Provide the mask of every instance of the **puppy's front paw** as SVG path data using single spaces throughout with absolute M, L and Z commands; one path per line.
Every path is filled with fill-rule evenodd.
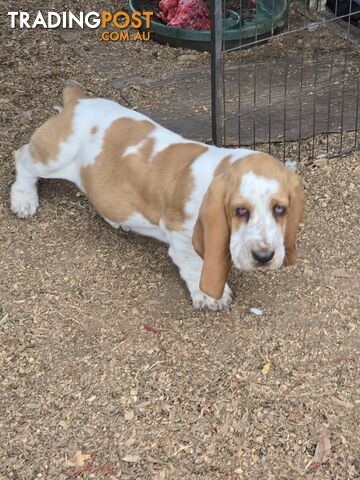
M 36 211 L 39 205 L 38 193 L 35 189 L 31 191 L 24 190 L 20 188 L 14 184 L 11 189 L 11 210 L 20 218 L 24 218 L 33 215 Z
M 204 293 L 200 289 L 191 293 L 191 295 L 194 307 L 198 309 L 208 308 L 212 310 L 221 310 L 229 306 L 232 302 L 232 292 L 229 286 L 226 284 L 222 298 L 218 300 L 211 297 Z

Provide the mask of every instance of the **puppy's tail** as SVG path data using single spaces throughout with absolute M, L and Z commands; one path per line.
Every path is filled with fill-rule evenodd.
M 69 80 L 63 91 L 63 104 L 64 108 L 65 108 L 72 105 L 81 99 L 87 98 L 86 92 L 84 87 L 79 83 L 75 81 L 71 80 Z

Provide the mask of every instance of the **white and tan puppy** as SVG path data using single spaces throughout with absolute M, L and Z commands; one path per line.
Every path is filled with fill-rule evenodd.
M 271 156 L 245 149 L 224 149 L 188 140 L 160 126 L 149 118 L 109 100 L 87 97 L 80 87 L 66 86 L 63 96 L 64 109 L 34 132 L 30 142 L 15 153 L 17 176 L 11 190 L 11 210 L 21 218 L 34 214 L 38 207 L 37 178 L 59 178 L 72 181 L 85 193 L 96 210 L 111 226 L 153 237 L 169 244 L 169 255 L 179 268 L 181 276 L 187 284 L 194 306 L 198 308 L 208 307 L 215 310 L 228 306 L 232 299 L 231 291 L 226 282 L 232 261 L 239 270 L 251 270 L 259 267 L 274 269 L 294 263 L 296 259 L 296 235 L 303 213 L 303 190 L 297 175 Z

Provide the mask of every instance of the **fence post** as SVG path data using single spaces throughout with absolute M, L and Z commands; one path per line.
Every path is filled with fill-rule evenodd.
M 223 31 L 222 8 L 222 0 L 211 0 L 211 102 L 212 106 L 211 110 L 212 120 L 212 139 L 214 144 L 218 146 L 223 146 L 224 121 L 223 88 L 224 84 L 223 73 Z

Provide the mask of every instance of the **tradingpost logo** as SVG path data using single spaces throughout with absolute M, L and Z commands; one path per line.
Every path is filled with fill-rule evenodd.
M 127 13 L 126 11 L 120 11 L 113 13 L 108 11 L 98 12 L 82 12 L 75 14 L 70 11 L 59 12 L 51 11 L 44 14 L 40 11 L 32 16 L 29 12 L 23 11 L 12 11 L 7 13 L 10 18 L 10 24 L 11 28 L 30 29 L 38 28 L 49 29 L 54 29 L 58 28 L 67 29 L 71 29 L 77 26 L 82 29 L 86 28 L 95 29 L 101 27 L 102 31 L 100 37 L 101 40 L 106 42 L 131 41 L 146 41 L 150 40 L 150 31 L 149 33 L 152 11 Z M 135 33 L 129 34 L 128 27 L 135 29 Z

